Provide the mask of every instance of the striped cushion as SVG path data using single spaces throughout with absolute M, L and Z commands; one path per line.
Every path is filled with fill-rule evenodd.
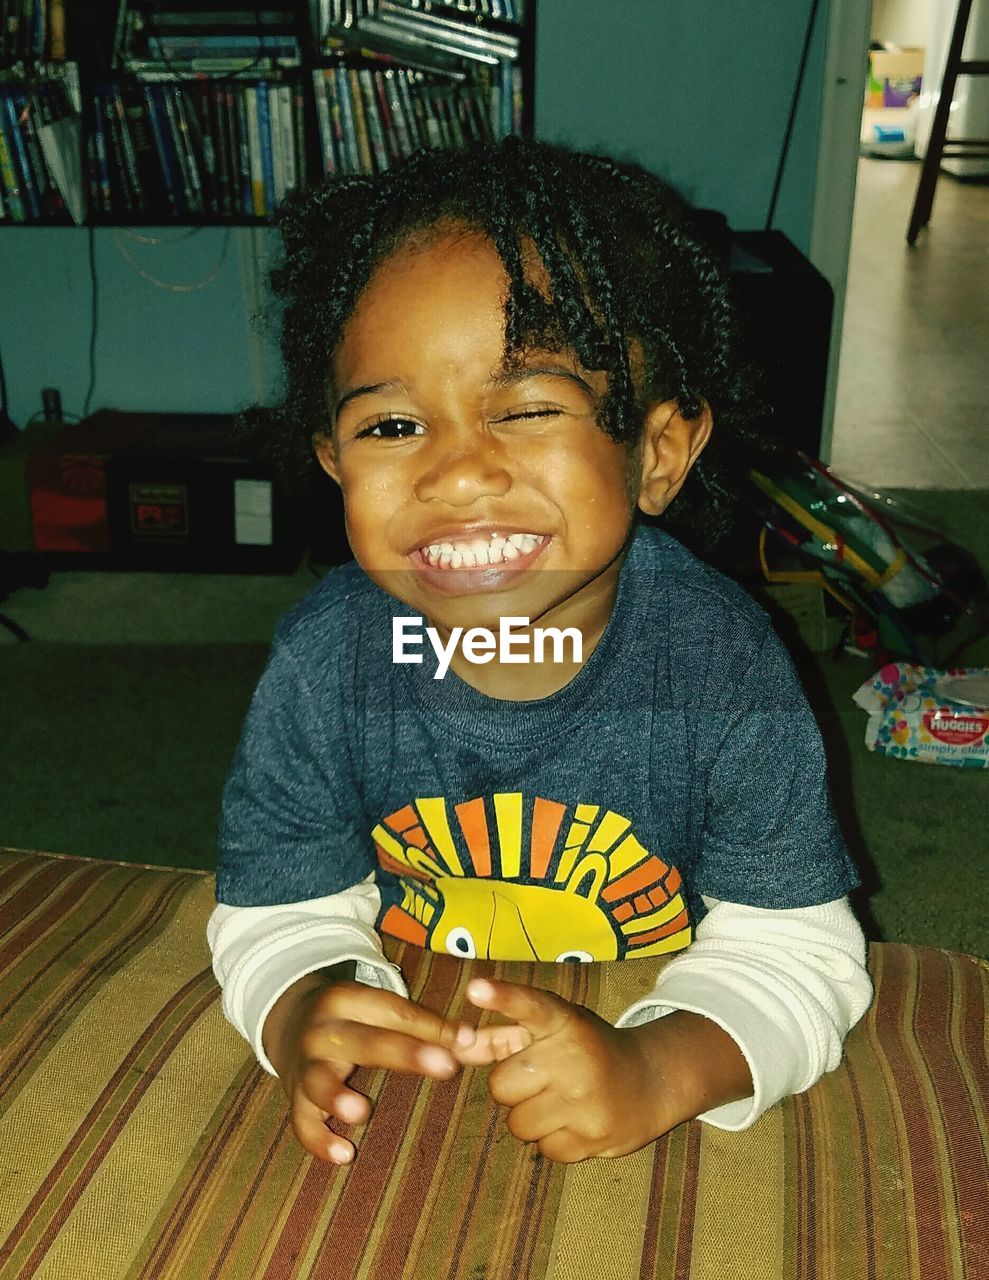
M 202 874 L 8 851 L 0 854 L 0 1273 L 3 1280 L 182 1280 L 321 1277 L 385 1280 L 581 1280 L 614 1277 L 732 1280 L 983 1279 L 989 1275 L 986 1009 L 989 981 L 986 963 L 950 952 L 888 944 L 871 948 L 877 1002 L 849 1039 L 844 1064 L 811 1090 L 774 1108 L 750 1131 L 731 1135 L 693 1121 L 633 1156 L 566 1166 L 547 1161 L 510 1135 L 478 1069 L 443 1084 L 367 1071 L 354 1083 L 378 1101 L 352 1170 L 333 1170 L 302 1153 L 287 1125 L 283 1096 L 222 1017 L 203 932 L 213 904 L 213 878 Z M 394 944 L 414 997 L 439 1010 L 463 1011 L 465 981 L 477 971 L 537 983 L 612 1016 L 649 987 L 655 970 L 646 960 L 609 965 L 468 964 Z

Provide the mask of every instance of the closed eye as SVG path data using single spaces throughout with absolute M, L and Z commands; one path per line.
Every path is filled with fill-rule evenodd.
M 553 416 L 559 416 L 561 411 L 556 409 L 542 409 L 544 410 L 530 411 L 510 415 L 498 420 L 503 422 L 524 419 L 532 419 Z

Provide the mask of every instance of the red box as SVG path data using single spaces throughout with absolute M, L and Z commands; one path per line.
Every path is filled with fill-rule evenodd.
M 66 426 L 27 458 L 26 471 L 35 549 L 46 552 L 107 553 L 112 550 L 107 505 L 107 462 L 120 450 L 134 445 L 151 428 L 146 416 L 102 411 L 77 424 Z

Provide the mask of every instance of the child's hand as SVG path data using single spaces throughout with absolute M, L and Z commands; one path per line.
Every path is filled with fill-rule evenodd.
M 357 1065 L 413 1072 L 437 1079 L 449 1079 L 459 1068 L 450 1051 L 458 1044 L 463 1048 L 474 1041 L 473 1027 L 453 1023 L 399 995 L 351 981 L 327 983 L 310 974 L 310 981 L 303 979 L 281 997 L 264 1024 L 265 1049 L 280 1078 L 290 1105 L 292 1128 L 303 1147 L 324 1162 L 348 1164 L 355 1157 L 354 1143 L 330 1131 L 327 1123 L 335 1118 L 351 1125 L 367 1121 L 372 1107 L 366 1096 L 347 1087 L 346 1081 Z
M 544 1157 L 571 1163 L 593 1156 L 610 1157 L 631 1153 L 711 1106 L 750 1093 L 749 1071 L 734 1041 L 713 1022 L 693 1014 L 677 1012 L 637 1028 L 618 1029 L 585 1008 L 547 992 L 510 983 L 473 980 L 467 994 L 474 1005 L 502 1013 L 515 1024 L 480 1029 L 474 1045 L 453 1051 L 461 1062 L 477 1065 L 496 1062 L 488 1081 L 492 1098 L 509 1108 L 508 1129 L 522 1141 L 535 1142 Z

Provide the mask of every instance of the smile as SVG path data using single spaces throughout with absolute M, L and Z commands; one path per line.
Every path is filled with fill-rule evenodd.
M 548 541 L 546 536 L 527 532 L 519 532 L 506 535 L 496 534 L 486 538 L 475 537 L 468 540 L 442 541 L 428 544 L 419 548 L 418 553 L 423 563 L 434 569 L 454 571 L 506 564 L 529 556 Z

